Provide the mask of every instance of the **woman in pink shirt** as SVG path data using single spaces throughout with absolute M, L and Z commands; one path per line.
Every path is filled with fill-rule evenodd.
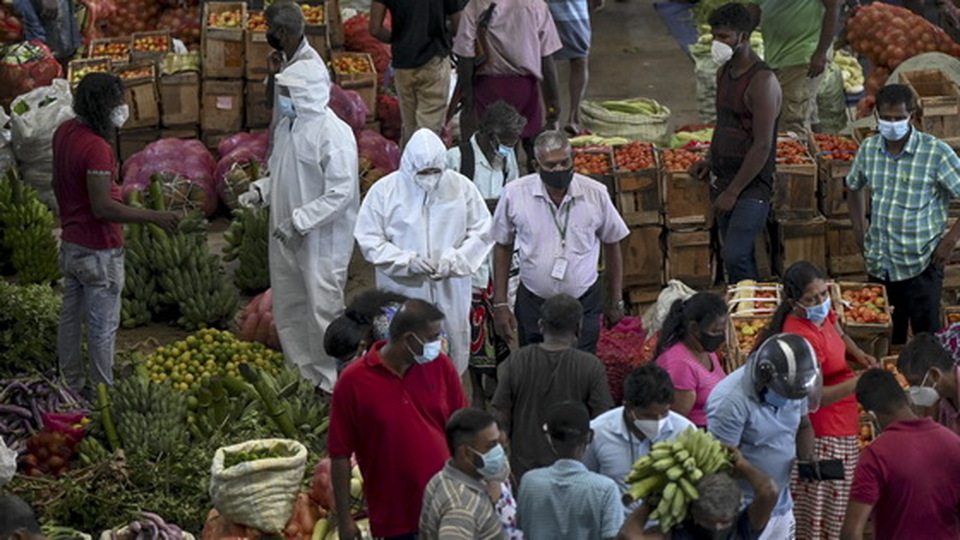
M 723 299 L 711 293 L 698 293 L 687 299 L 674 302 L 661 330 L 655 357 L 657 363 L 669 373 L 675 388 L 675 395 L 672 410 L 687 417 L 697 426 L 706 427 L 707 419 L 704 407 L 711 391 L 726 376 L 715 352 L 725 340 L 725 333 L 727 322 L 727 307 Z

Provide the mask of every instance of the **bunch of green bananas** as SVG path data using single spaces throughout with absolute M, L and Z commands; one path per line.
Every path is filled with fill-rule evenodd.
M 633 500 L 656 499 L 659 495 L 659 501 L 648 519 L 659 521 L 661 530 L 667 531 L 686 520 L 689 503 L 700 498 L 695 485 L 704 476 L 730 467 L 730 455 L 711 435 L 691 427 L 682 433 L 673 441 L 655 443 L 649 453 L 636 461 L 625 482 L 631 486 L 628 494 Z
M 174 450 L 187 442 L 189 433 L 185 422 L 187 413 L 186 397 L 183 393 L 174 391 L 169 385 L 152 384 L 146 377 L 137 374 L 120 380 L 113 388 L 110 396 L 111 408 L 116 416 L 116 428 L 123 448 L 130 454 L 138 454 L 150 459 L 171 454 Z
M 292 421 L 301 434 L 300 440 L 315 445 L 323 444 L 329 424 L 329 412 L 327 408 L 316 395 L 315 384 L 304 378 L 294 369 L 285 369 L 272 376 L 268 373 L 262 373 L 264 379 L 277 393 L 277 397 L 286 407 Z
M 234 282 L 241 291 L 248 294 L 257 294 L 270 287 L 268 251 L 269 217 L 269 208 L 239 208 L 233 211 L 234 218 L 224 236 L 227 243 L 223 252 L 224 262 L 238 260 L 239 264 L 234 276 Z
M 9 255 L 9 262 L 20 283 L 51 283 L 60 278 L 59 257 L 56 238 L 53 233 L 54 223 L 53 212 L 39 200 L 37 192 L 32 188 L 20 182 L 11 172 L 0 178 L 0 232 L 2 232 L 2 247 Z
M 124 267 L 125 275 L 124 289 L 122 294 L 121 315 L 121 325 L 125 328 L 132 328 L 149 324 L 151 320 L 153 312 L 158 311 L 160 307 L 159 294 L 153 270 L 150 264 L 150 251 L 144 241 L 148 241 L 144 227 L 139 224 L 131 224 L 126 227 Z

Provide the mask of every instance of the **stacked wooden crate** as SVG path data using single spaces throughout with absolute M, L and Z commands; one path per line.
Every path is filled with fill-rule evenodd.
M 711 231 L 713 220 L 709 181 L 689 174 L 689 167 L 706 156 L 702 152 L 689 150 L 677 149 L 661 151 L 661 189 L 663 200 L 665 230 L 665 275 L 667 280 L 679 280 L 694 288 L 701 288 L 711 286 L 715 279 L 716 260 Z
M 866 273 L 863 255 L 854 236 L 848 203 L 851 193 L 846 186 L 846 180 L 859 147 L 858 143 L 851 138 L 838 136 L 817 134 L 812 136 L 810 140 L 811 150 L 816 159 L 819 173 L 820 210 L 827 219 L 826 232 L 826 269 L 833 278 L 849 281 L 861 281 L 865 279 Z M 869 189 L 865 187 L 863 191 L 864 204 L 869 204 Z
M 885 357 L 889 352 L 892 329 L 892 313 L 886 289 L 882 284 L 872 283 L 839 281 L 831 286 L 831 295 L 833 307 L 839 319 L 843 331 L 865 352 L 877 358 Z
M 201 83 L 200 75 L 201 63 L 199 52 L 191 53 L 167 54 L 160 63 L 160 76 L 159 87 L 162 108 L 161 135 L 165 138 L 198 138 L 201 113 L 200 101 Z
M 202 141 L 210 148 L 216 148 L 220 140 L 241 130 L 244 122 L 244 79 L 246 71 L 246 44 L 245 35 L 248 22 L 247 4 L 242 2 L 206 2 L 203 7 L 201 42 L 203 79 L 202 83 L 200 124 Z
M 826 219 L 820 214 L 817 196 L 817 164 L 807 149 L 807 141 L 801 141 L 789 135 L 780 135 L 777 142 L 777 157 L 772 208 L 776 223 L 776 233 L 773 258 L 775 270 L 781 277 L 786 269 L 798 261 L 807 260 L 826 269 Z
M 745 280 L 729 287 L 726 295 L 729 311 L 727 334 L 727 353 L 724 358 L 724 369 L 728 374 L 743 365 L 756 344 L 756 340 L 769 323 L 781 300 L 782 294 L 782 285 L 774 282 L 757 282 L 750 280 Z

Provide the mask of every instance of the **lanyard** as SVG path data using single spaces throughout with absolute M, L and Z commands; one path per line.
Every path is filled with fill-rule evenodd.
M 561 248 L 565 250 L 567 232 L 569 223 L 571 208 L 573 201 L 572 199 L 565 205 L 565 215 L 563 224 L 561 225 L 557 217 L 557 211 L 554 207 L 552 201 L 546 201 L 551 212 L 554 224 L 560 236 L 561 242 Z

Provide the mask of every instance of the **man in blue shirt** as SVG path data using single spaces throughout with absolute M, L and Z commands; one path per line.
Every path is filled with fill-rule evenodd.
M 647 454 L 654 443 L 672 440 L 689 427 L 697 428 L 687 418 L 670 410 L 674 397 L 674 387 L 668 373 L 658 365 L 651 363 L 637 368 L 629 373 L 624 383 L 624 404 L 595 418 L 591 423 L 594 436 L 582 460 L 588 469 L 613 479 L 621 489 L 621 494 L 626 493 L 628 486 L 624 481 L 635 461 Z
M 778 540 L 793 539 L 795 532 L 792 498 L 789 489 L 791 471 L 796 457 L 807 462 L 812 459 L 814 450 L 814 434 L 807 416 L 809 410 L 808 399 L 817 406 L 822 382 L 815 354 L 804 338 L 790 334 L 777 334 L 766 340 L 749 358 L 746 365 L 736 370 L 716 386 L 707 401 L 708 431 L 722 442 L 739 448 L 747 460 L 773 479 L 779 490 L 778 502 L 760 540 Z M 754 490 L 748 482 L 741 481 L 747 504 L 755 498 Z
M 585 405 L 579 402 L 567 401 L 553 406 L 546 414 L 545 436 L 559 459 L 552 466 L 531 470 L 523 477 L 518 500 L 519 526 L 527 540 L 554 540 L 558 539 L 603 540 L 615 538 L 624 521 L 620 491 L 614 482 L 604 476 L 588 471 L 581 460 L 592 437 L 589 414 Z

